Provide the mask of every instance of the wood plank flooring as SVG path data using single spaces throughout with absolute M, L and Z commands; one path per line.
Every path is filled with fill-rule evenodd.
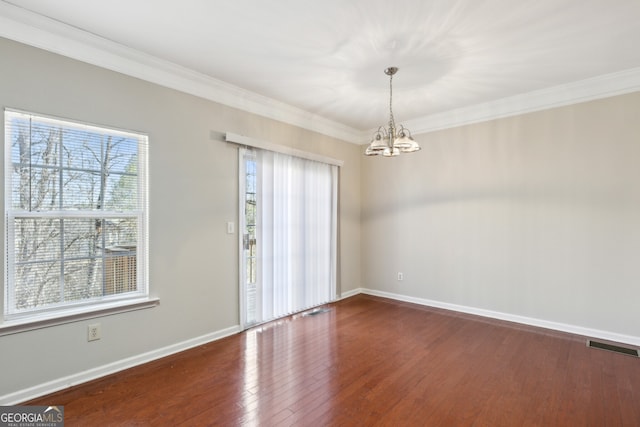
M 363 295 L 359 295 L 330 305 L 331 311 L 313 316 L 293 316 L 80 386 L 26 403 L 41 405 L 65 405 L 65 426 L 422 426 L 640 426 L 640 358 L 587 347 L 585 337 L 492 320 Z

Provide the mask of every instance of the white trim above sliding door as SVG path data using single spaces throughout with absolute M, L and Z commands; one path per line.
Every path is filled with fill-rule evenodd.
M 344 165 L 344 161 L 293 148 L 286 146 L 273 143 L 228 132 L 225 135 L 225 140 L 229 142 L 279 153 L 301 158 L 320 162 L 341 167 Z

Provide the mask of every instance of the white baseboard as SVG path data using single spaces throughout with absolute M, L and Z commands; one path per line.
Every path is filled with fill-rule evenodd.
M 369 295 L 382 297 L 405 302 L 470 314 L 532 326 L 564 332 L 594 338 L 628 344 L 636 346 L 640 346 L 640 337 L 621 334 L 578 326 L 505 313 L 494 311 L 425 299 L 370 289 L 361 288 L 361 293 Z
M 340 300 L 354 296 L 359 294 L 364 293 L 365 289 L 363 288 L 358 288 L 351 290 L 343 292 L 342 292 L 338 299 L 339 300 Z
M 118 361 L 82 372 L 77 373 L 42 384 L 5 395 L 0 396 L 0 405 L 15 405 L 27 401 L 74 386 L 137 366 L 201 345 L 232 335 L 241 331 L 240 325 L 236 325 L 228 328 L 171 345 L 155 350 Z

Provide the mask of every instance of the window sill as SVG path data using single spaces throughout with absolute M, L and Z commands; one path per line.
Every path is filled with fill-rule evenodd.
M 6 321 L 0 325 L 0 336 L 9 335 L 32 330 L 81 321 L 94 318 L 155 307 L 160 304 L 159 298 L 143 298 L 127 301 L 120 301 L 104 305 L 61 311 L 44 316 L 34 316 L 27 319 L 19 319 Z

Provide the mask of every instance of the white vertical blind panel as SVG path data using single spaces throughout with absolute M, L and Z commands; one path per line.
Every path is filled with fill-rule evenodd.
M 262 286 L 262 322 L 331 301 L 336 292 L 336 265 L 337 166 L 269 151 L 259 150 L 258 155 L 258 199 L 259 219 L 258 228 L 259 282 Z

